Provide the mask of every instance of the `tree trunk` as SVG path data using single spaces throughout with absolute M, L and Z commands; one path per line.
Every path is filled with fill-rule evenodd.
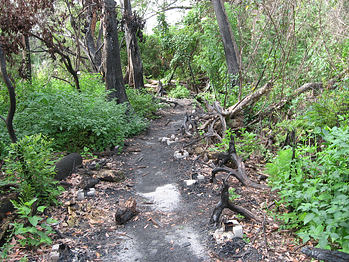
M 143 66 L 141 58 L 140 50 L 138 44 L 136 35 L 138 28 L 133 25 L 133 18 L 130 0 L 124 0 L 124 17 L 126 22 L 125 25 L 125 35 L 127 50 L 128 57 L 129 75 L 129 85 L 134 85 L 135 88 L 144 88 L 143 73 Z
M 13 119 L 15 112 L 16 108 L 16 104 L 15 91 L 13 86 L 7 74 L 6 65 L 1 43 L 0 44 L 0 57 L 1 69 L 2 75 L 8 89 L 9 94 L 10 98 L 10 108 L 8 114 L 7 119 L 2 119 L 5 121 L 8 131 L 10 137 L 12 142 L 15 143 L 17 142 L 17 138 L 14 131 L 13 126 Z
M 97 40 L 95 44 L 94 36 L 97 23 L 97 19 L 96 10 L 94 10 L 92 4 L 90 4 L 88 8 L 87 16 L 86 19 L 88 23 L 88 26 L 84 41 L 85 43 L 84 42 L 85 47 L 83 49 L 86 54 L 88 57 L 91 67 L 93 73 L 99 73 L 101 70 L 102 59 L 101 44 L 102 32 L 103 32 L 102 28 L 100 28 Z
M 237 47 L 227 15 L 225 9 L 223 0 L 212 0 L 212 2 L 214 9 L 222 40 L 224 48 L 227 66 L 229 75 L 238 75 L 239 69 L 239 64 L 237 54 Z M 231 83 L 234 85 L 239 82 L 233 81 L 236 83 Z
M 103 15 L 104 19 L 103 23 L 104 39 L 104 66 L 105 76 L 106 90 L 109 91 L 108 98 L 111 100 L 115 99 L 117 103 L 123 103 L 128 101 L 123 80 L 119 47 L 116 14 L 115 7 L 116 5 L 114 0 L 104 0 L 103 7 Z
M 22 70 L 21 74 L 24 79 L 29 81 L 30 84 L 31 82 L 31 58 L 30 51 L 29 36 L 27 35 L 23 35 L 23 47 L 24 45 L 23 52 L 23 62 L 24 64 L 21 69 L 23 69 Z

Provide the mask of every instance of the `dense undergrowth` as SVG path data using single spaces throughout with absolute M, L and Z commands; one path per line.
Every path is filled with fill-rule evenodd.
M 320 248 L 339 249 L 349 252 L 349 162 L 348 158 L 349 148 L 349 131 L 348 120 L 349 112 L 348 108 L 349 102 L 348 91 L 344 89 L 323 93 L 320 99 L 305 110 L 303 114 L 299 114 L 293 121 L 285 121 L 278 126 L 287 126 L 296 132 L 296 138 L 289 146 L 280 150 L 275 158 L 267 166 L 267 171 L 270 175 L 269 181 L 273 189 L 277 191 L 280 197 L 278 205 L 285 213 L 278 213 L 278 217 L 285 222 L 285 228 L 296 230 L 297 234 L 302 238 L 304 243 L 314 239 Z
M 85 76 L 81 78 L 81 92 L 74 90 L 71 86 L 62 84 L 62 82 L 52 81 L 44 87 L 39 79 L 31 85 L 25 84 L 18 84 L 16 88 L 17 96 L 17 108 L 14 120 L 14 125 L 17 137 L 20 138 L 37 134 L 42 134 L 51 140 L 51 145 L 54 150 L 59 151 L 78 151 L 86 147 L 94 151 L 98 150 L 102 151 L 117 145 L 122 145 L 124 138 L 138 133 L 143 130 L 147 125 L 147 121 L 145 117 L 151 117 L 157 106 L 152 99 L 152 94 L 128 88 L 127 92 L 130 102 L 136 114 L 126 115 L 127 105 L 118 105 L 112 101 L 107 101 L 103 84 L 97 77 L 91 76 Z M 4 145 L 9 144 L 9 139 L 6 128 L 3 124 L 0 133 L 0 139 L 2 146 L 0 153 L 4 153 Z M 7 102 L 2 107 L 2 115 L 6 115 L 7 106 Z M 6 93 L 2 95 L 6 98 Z

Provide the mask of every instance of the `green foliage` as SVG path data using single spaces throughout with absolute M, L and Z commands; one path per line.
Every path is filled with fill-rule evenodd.
M 57 204 L 56 198 L 64 189 L 61 187 L 57 187 L 57 183 L 54 179 L 54 168 L 53 163 L 51 160 L 51 154 L 52 150 L 50 147 L 50 142 L 45 138 L 40 135 L 35 135 L 31 136 L 26 136 L 17 142 L 16 144 L 12 143 L 9 148 L 9 154 L 5 159 L 5 166 L 6 174 L 13 179 L 20 182 L 19 192 L 23 195 L 25 201 L 34 197 L 38 198 L 40 202 Z
M 334 91 L 325 91 L 321 96 L 320 100 L 317 102 L 312 104 L 307 111 L 304 117 L 304 119 L 308 124 L 310 126 L 322 127 L 326 126 L 333 127 L 339 124 L 340 116 L 345 117 L 346 119 L 346 114 L 348 114 L 349 110 L 348 111 L 349 105 L 349 91 Z
M 35 198 L 27 202 L 20 198 L 19 202 L 12 200 L 11 201 L 20 217 L 21 218 L 27 218 L 31 226 L 25 226 L 24 223 L 16 223 L 18 222 L 13 223 L 14 228 L 13 235 L 20 235 L 24 237 L 19 239 L 19 241 L 22 246 L 28 245 L 29 246 L 38 246 L 44 243 L 49 245 L 53 243 L 49 235 L 54 232 L 50 224 L 59 222 L 49 217 L 48 217 L 44 223 L 44 218 L 40 217 L 36 215 L 30 216 L 32 204 L 38 200 Z M 46 207 L 44 206 L 38 206 L 37 210 L 42 213 Z
M 229 188 L 229 200 L 233 201 L 234 200 L 239 198 L 240 197 L 242 196 L 240 195 L 235 192 L 235 188 Z
M 143 117 L 150 118 L 154 117 L 153 114 L 156 111 L 161 107 L 160 105 L 156 103 L 152 94 L 147 92 L 144 90 L 131 88 L 127 88 L 126 91 L 131 105 L 134 110 L 138 116 Z
M 151 97 L 144 94 L 139 96 L 133 95 L 129 102 L 135 106 L 136 115 L 126 115 L 127 105 L 118 105 L 114 102 L 108 102 L 106 99 L 105 90 L 98 77 L 82 77 L 81 86 L 82 92 L 77 91 L 68 86 L 61 85 L 62 82 L 52 81 L 51 84 L 44 88 L 41 87 L 40 83 L 34 83 L 29 93 L 25 87 L 16 87 L 16 92 L 19 94 L 18 107 L 14 120 L 14 125 L 19 138 L 25 135 L 43 134 L 52 140 L 52 147 L 56 150 L 62 150 L 75 151 L 81 149 L 85 146 L 95 150 L 104 150 L 105 148 L 117 145 L 122 145 L 125 137 L 133 135 L 143 130 L 147 124 L 142 118 L 145 114 L 148 114 L 157 107 L 151 103 Z M 0 132 L 0 137 L 8 140 L 8 135 L 5 126 Z M 145 107 L 141 107 L 142 102 Z
M 240 135 L 234 138 L 236 150 L 238 155 L 240 155 L 244 160 L 248 158 L 252 153 L 257 154 L 263 150 L 258 144 L 259 140 L 257 137 L 257 135 L 253 133 L 247 132 L 245 128 L 240 129 Z M 221 151 L 226 151 L 229 147 L 229 143 L 231 139 L 232 130 L 228 129 L 223 139 L 222 143 L 216 144 L 216 150 Z
M 299 236 L 303 238 L 304 243 L 312 238 L 318 241 L 318 245 L 322 248 L 329 248 L 333 245 L 339 245 L 344 251 L 349 252 L 349 173 L 347 157 L 349 152 L 349 127 L 345 124 L 343 127 L 323 128 L 319 134 L 327 142 L 320 147 L 317 143 L 313 145 L 299 146 L 296 151 L 296 158 L 292 161 L 292 149 L 281 150 L 273 163 L 267 164 L 267 170 L 270 175 L 269 181 L 274 190 L 277 189 L 281 198 L 281 201 L 290 211 L 281 215 L 281 217 L 289 228 L 297 228 Z
M 175 88 L 170 91 L 168 95 L 169 97 L 178 98 L 189 98 L 190 94 L 190 90 L 189 90 L 185 87 L 179 84 L 177 84 Z

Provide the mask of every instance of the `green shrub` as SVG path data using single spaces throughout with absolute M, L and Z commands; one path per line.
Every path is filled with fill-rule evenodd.
M 52 145 L 55 150 L 79 150 L 85 146 L 95 150 L 103 150 L 108 147 L 122 144 L 125 137 L 138 133 L 146 127 L 147 123 L 140 117 L 136 115 L 126 116 L 126 105 L 118 105 L 114 102 L 107 102 L 104 94 L 93 92 L 82 92 L 63 90 L 44 90 L 41 92 L 32 92 L 27 99 L 20 102 L 20 107 L 24 109 L 16 114 L 14 120 L 14 124 L 19 136 L 41 133 L 54 140 Z
M 18 181 L 20 182 L 19 187 L 19 192 L 24 196 L 24 201 L 27 201 L 34 197 L 38 198 L 39 202 L 48 203 L 57 203 L 56 197 L 64 190 L 62 187 L 57 187 L 57 183 L 54 179 L 54 169 L 51 153 L 50 142 L 40 135 L 34 135 L 32 136 L 26 136 L 16 143 L 12 143 L 9 148 L 9 155 L 5 159 L 5 168 L 8 179 Z
M 333 127 L 339 124 L 339 116 L 345 115 L 349 112 L 348 107 L 349 109 L 349 91 L 337 90 L 335 91 L 325 91 L 321 96 L 318 102 L 312 104 L 308 109 L 304 116 L 304 120 L 311 126 L 323 127 L 326 126 Z
M 340 247 L 347 252 L 349 251 L 349 171 L 348 163 L 349 145 L 349 130 L 348 125 L 340 128 L 336 127 L 322 129 L 320 134 L 326 142 L 321 146 L 315 144 L 311 146 L 307 145 L 298 147 L 296 151 L 296 158 L 292 161 L 292 149 L 281 150 L 273 163 L 267 164 L 267 170 L 270 175 L 269 182 L 273 186 L 273 190 L 277 189 L 281 198 L 281 202 L 290 210 L 280 216 L 288 227 L 298 229 L 298 235 L 303 238 L 304 243 L 312 238 L 318 241 L 318 246 L 322 248 Z
M 141 117 L 145 117 L 150 118 L 154 117 L 153 113 L 159 109 L 160 105 L 156 103 L 152 94 L 147 92 L 146 91 L 141 89 L 127 88 L 126 90 L 128 98 L 132 107 L 136 113 L 138 115 Z
M 243 159 L 243 161 L 247 159 L 252 153 L 260 153 L 262 150 L 261 146 L 258 144 L 259 140 L 257 137 L 257 135 L 253 133 L 247 132 L 245 128 L 242 128 L 239 136 L 237 136 L 234 138 L 236 150 L 238 155 L 240 155 Z M 217 149 L 215 150 L 224 152 L 228 150 L 232 132 L 229 128 L 229 130 L 227 130 L 222 142 L 223 143 L 216 144 Z
M 49 235 L 55 233 L 50 224 L 53 223 L 57 223 L 58 221 L 53 219 L 49 217 L 43 222 L 45 218 L 35 215 L 31 215 L 31 208 L 33 204 L 38 200 L 35 198 L 27 202 L 20 198 L 19 202 L 13 200 L 11 201 L 20 217 L 21 218 L 27 218 L 31 226 L 25 226 L 24 223 L 19 223 L 15 222 L 12 224 L 14 228 L 12 233 L 15 235 L 20 235 L 24 237 L 19 239 L 19 241 L 22 246 L 28 245 L 29 246 L 38 246 L 43 243 L 50 245 L 52 241 Z M 46 206 L 38 206 L 36 210 L 42 213 L 45 210 Z M 38 227 L 40 224 L 40 230 Z
M 185 87 L 181 85 L 177 84 L 175 88 L 170 91 L 168 95 L 170 97 L 182 99 L 180 98 L 189 98 L 190 94 L 190 90 L 189 90 Z
M 143 130 L 147 126 L 147 122 L 143 117 L 150 116 L 152 112 L 157 110 L 158 106 L 153 101 L 151 95 L 139 90 L 128 90 L 129 98 L 131 104 L 134 108 L 136 114 L 129 115 L 125 114 L 127 109 L 125 105 L 118 105 L 114 102 L 107 102 L 104 85 L 101 81 L 99 75 L 81 75 L 80 80 L 82 93 L 61 81 L 52 80 L 43 88 L 39 78 L 34 80 L 32 85 L 20 83 L 16 86 L 17 102 L 17 108 L 14 120 L 14 126 L 16 134 L 19 139 L 27 135 L 33 135 L 41 133 L 52 140 L 52 146 L 54 150 L 78 151 L 86 147 L 94 151 L 99 150 L 104 150 L 110 147 L 123 144 L 124 138 L 138 133 Z M 5 145 L 11 144 L 5 124 L 0 125 L 0 155 L 6 155 Z M 8 105 L 4 105 L 3 116 L 6 112 Z

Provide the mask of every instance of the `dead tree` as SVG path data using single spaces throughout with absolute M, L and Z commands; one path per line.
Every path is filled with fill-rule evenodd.
M 221 199 L 220 201 L 215 208 L 212 215 L 210 219 L 210 224 L 216 223 L 214 224 L 218 225 L 220 216 L 222 212 L 225 208 L 228 208 L 234 212 L 236 212 L 242 215 L 246 218 L 249 219 L 253 219 L 259 222 L 262 222 L 263 220 L 244 208 L 236 205 L 232 203 L 233 202 L 229 200 L 229 190 L 228 192 L 229 187 L 228 183 L 224 180 L 223 182 L 221 195 Z
M 110 100 L 116 99 L 117 103 L 121 103 L 128 102 L 128 100 L 123 80 L 120 55 L 118 37 L 118 32 L 116 16 L 116 11 L 115 7 L 116 5 L 114 0 L 104 0 L 103 9 L 104 23 L 103 21 L 104 41 L 104 64 L 106 90 L 111 92 L 107 95 Z
M 124 17 L 123 17 L 125 33 L 125 37 L 127 49 L 128 59 L 128 71 L 129 77 L 128 82 L 124 82 L 136 88 L 144 88 L 143 73 L 143 66 L 139 46 L 137 40 L 137 34 L 142 37 L 142 33 L 141 31 L 144 27 L 144 23 L 141 18 L 136 15 L 137 14 L 132 14 L 131 4 L 131 0 L 124 0 Z
M 229 174 L 228 177 L 231 175 L 235 176 L 244 186 L 247 186 L 260 189 L 269 189 L 269 187 L 264 185 L 259 184 L 252 181 L 248 178 L 246 174 L 245 165 L 241 158 L 236 153 L 234 138 L 233 134 L 231 134 L 231 139 L 229 143 L 229 147 L 227 152 L 219 155 L 219 165 L 222 167 L 218 167 L 212 170 L 212 174 L 211 181 L 213 183 L 217 183 L 215 176 L 217 173 L 221 172 L 225 172 Z M 233 160 L 236 165 L 238 169 L 238 172 L 228 167 L 224 166 L 229 160 Z

